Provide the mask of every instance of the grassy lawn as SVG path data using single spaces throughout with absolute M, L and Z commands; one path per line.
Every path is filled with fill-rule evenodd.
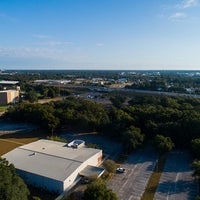
M 5 112 L 8 107 L 9 106 L 0 106 L 0 112 Z
M 35 130 L 31 132 L 23 132 L 7 133 L 3 135 L 0 135 L 0 156 L 12 150 L 13 149 L 18 147 L 22 145 L 30 143 L 42 138 L 46 138 L 47 133 L 41 130 Z M 28 187 L 30 191 L 30 199 L 34 199 L 31 197 L 35 196 L 39 196 L 42 200 L 54 200 L 57 196 L 56 194 L 48 192 L 49 191 L 41 190 L 40 188 L 36 188 L 32 186 L 28 185 Z
M 153 200 L 155 192 L 156 192 L 157 187 L 159 183 L 160 178 L 164 167 L 167 156 L 167 154 L 163 154 L 165 155 L 160 156 L 157 163 L 155 168 L 150 178 L 144 193 L 143 194 L 142 198 L 140 199 L 143 200 Z
M 0 139 L 0 156 L 4 154 L 17 147 L 21 145 L 13 143 L 12 143 L 5 141 L 1 141 Z
M 24 144 L 27 144 L 34 141 L 38 140 L 40 138 L 23 138 L 19 139 L 18 137 L 18 139 L 14 138 L 5 139 L 1 139 L 1 136 L 0 138 L 0 156 L 10 151 L 15 148 L 20 146 Z
M 28 132 L 18 132 L 14 133 L 6 134 L 0 136 L 0 156 L 6 153 L 15 148 L 24 144 L 27 144 L 36 141 L 41 138 L 46 138 L 46 134 L 44 132 L 39 130 L 34 130 L 36 131 Z

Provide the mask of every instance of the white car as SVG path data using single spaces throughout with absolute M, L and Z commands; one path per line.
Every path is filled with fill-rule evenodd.
M 126 170 L 125 169 L 120 167 L 121 168 L 118 168 L 117 167 L 116 172 L 120 173 L 124 173 Z

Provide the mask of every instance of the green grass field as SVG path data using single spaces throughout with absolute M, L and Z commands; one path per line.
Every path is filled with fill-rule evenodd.
M 0 106 L 0 112 L 5 112 L 7 110 L 8 106 Z
M 16 132 L 16 133 L 0 135 L 0 156 L 6 153 L 19 146 L 30 143 L 42 138 L 46 138 L 46 134 L 43 131 L 37 130 L 30 132 L 23 132 L 25 133 L 20 132 Z

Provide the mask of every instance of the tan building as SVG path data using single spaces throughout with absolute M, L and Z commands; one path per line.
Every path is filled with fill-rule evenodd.
M 5 104 L 14 103 L 18 102 L 19 98 L 19 91 L 15 90 L 6 90 L 4 91 L 0 91 L 0 104 Z

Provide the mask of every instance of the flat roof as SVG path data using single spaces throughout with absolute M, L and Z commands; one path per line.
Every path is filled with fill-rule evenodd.
M 9 162 L 14 164 L 17 169 L 53 179 L 63 181 L 77 169 L 81 164 L 92 156 L 102 151 L 98 149 L 87 148 L 75 149 L 67 147 L 66 143 L 65 143 L 42 139 L 32 143 L 25 145 L 19 147 L 3 155 L 2 157 L 7 159 Z
M 6 81 L 2 80 L 1 82 L 0 80 L 0 84 L 7 84 L 14 85 L 20 82 L 18 81 Z
M 17 90 L 1 90 L 0 93 L 15 92 L 20 92 Z

